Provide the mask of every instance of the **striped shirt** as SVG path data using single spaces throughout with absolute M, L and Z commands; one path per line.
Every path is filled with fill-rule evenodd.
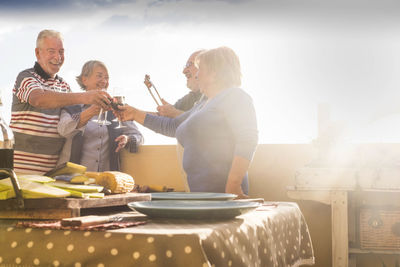
M 34 90 L 41 89 L 67 93 L 71 91 L 69 86 L 61 77 L 57 76 L 54 78 L 49 77 L 43 70 L 37 62 L 34 67 L 20 72 L 16 80 L 13 90 L 13 100 L 10 127 L 13 131 L 15 140 L 14 155 L 14 170 L 18 173 L 28 173 L 43 174 L 56 166 L 65 139 L 58 134 L 57 127 L 60 117 L 60 108 L 52 109 L 42 109 L 36 108 L 29 104 L 28 100 L 30 95 Z

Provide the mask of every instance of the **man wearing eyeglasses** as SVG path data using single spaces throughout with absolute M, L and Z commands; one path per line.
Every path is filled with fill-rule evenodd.
M 190 110 L 195 104 L 195 103 L 199 101 L 203 94 L 200 92 L 197 80 L 195 77 L 198 70 L 194 63 L 196 56 L 204 50 L 200 50 L 195 52 L 191 55 L 187 61 L 186 65 L 184 65 L 183 72 L 187 79 L 187 86 L 191 91 L 187 94 L 181 98 L 173 105 L 162 99 L 162 105 L 157 107 L 159 115 L 173 118 L 178 116 L 186 111 Z

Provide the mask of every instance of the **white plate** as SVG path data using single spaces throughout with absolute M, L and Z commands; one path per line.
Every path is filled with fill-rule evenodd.
M 222 193 L 200 192 L 164 192 L 162 193 L 153 193 L 151 194 L 152 200 L 229 200 L 233 199 L 237 197 L 237 195 L 233 194 Z
M 161 201 L 155 201 L 133 202 L 127 204 L 132 209 L 149 216 L 149 217 L 162 218 L 196 219 L 230 219 L 255 209 L 261 205 L 256 202 L 216 201 L 200 201 L 192 200 L 188 201 L 178 200 L 165 200 Z

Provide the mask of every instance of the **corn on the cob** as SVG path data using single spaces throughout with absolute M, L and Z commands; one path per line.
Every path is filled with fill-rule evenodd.
M 109 172 L 104 172 L 99 174 L 95 179 L 96 179 L 96 184 L 103 186 L 106 188 L 110 189 L 112 193 L 124 193 L 132 191 L 134 187 L 134 179 L 128 174 L 116 171 L 107 171 Z

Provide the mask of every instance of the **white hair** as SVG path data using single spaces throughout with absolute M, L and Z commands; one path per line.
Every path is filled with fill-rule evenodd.
M 44 30 L 42 30 L 38 35 L 36 42 L 36 46 L 38 49 L 41 45 L 44 39 L 49 37 L 53 37 L 57 38 L 62 41 L 63 41 L 63 38 L 60 32 L 54 30 L 50 30 L 46 29 Z

